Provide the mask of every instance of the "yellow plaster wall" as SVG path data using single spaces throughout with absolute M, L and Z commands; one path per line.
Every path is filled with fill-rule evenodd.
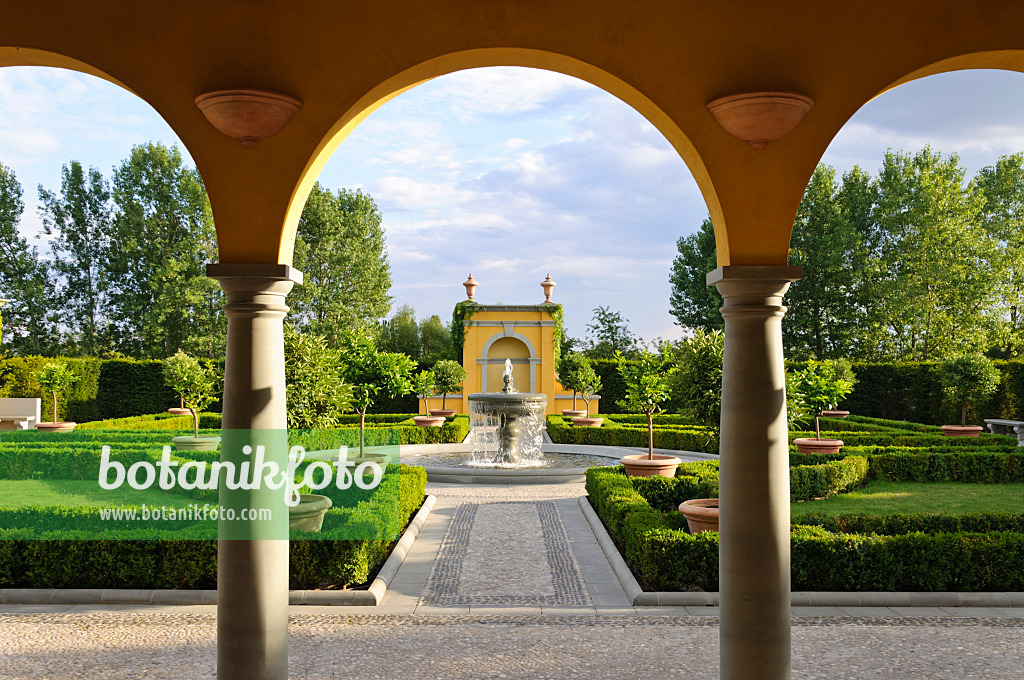
M 485 348 L 490 340 L 496 337 L 487 352 L 487 358 L 500 359 L 500 364 L 487 365 L 487 392 L 499 392 L 503 387 L 504 358 L 529 358 L 529 350 L 526 344 L 515 336 L 505 336 L 505 325 L 492 326 L 487 323 L 512 323 L 512 332 L 527 339 L 540 360 L 536 370 L 536 392 L 546 394 L 548 398 L 547 414 L 556 413 L 569 406 L 562 400 L 556 400 L 556 396 L 567 394 L 555 377 L 554 332 L 554 320 L 544 305 L 505 306 L 490 305 L 479 308 L 473 315 L 465 333 L 463 363 L 467 376 L 463 387 L 461 400 L 449 398 L 447 402 L 448 408 L 456 408 L 459 413 L 468 413 L 468 395 L 483 391 L 479 358 L 484 358 Z M 514 387 L 519 392 L 530 392 L 530 365 L 513 364 Z M 441 408 L 437 398 L 431 400 L 431 408 Z M 542 326 L 535 325 L 537 321 L 549 322 L 553 325 Z

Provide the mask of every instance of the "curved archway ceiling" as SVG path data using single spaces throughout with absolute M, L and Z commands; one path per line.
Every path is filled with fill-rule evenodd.
M 249 5 L 159 1 L 129 5 L 113 0 L 77 5 L 51 0 L 10 0 L 0 30 L 0 65 L 39 63 L 43 54 L 54 65 L 87 70 L 122 84 L 151 104 L 179 135 L 203 174 L 217 221 L 222 262 L 289 262 L 291 237 L 310 173 L 334 140 L 383 101 L 425 79 L 467 67 L 501 64 L 535 66 L 580 76 L 622 97 L 661 130 L 692 169 L 714 219 L 721 264 L 753 265 L 786 263 L 790 225 L 807 178 L 838 129 L 869 99 L 899 82 L 948 68 L 1024 68 L 1024 6 L 1014 2 L 980 6 L 955 0 L 936 0 L 923 9 L 877 1 L 810 4 L 791 0 L 769 3 L 664 3 L 637 9 L 614 1 L 531 3 L 452 0 L 426 9 L 412 0 L 378 3 L 312 2 L 301 15 L 288 3 L 264 3 L 254 12 Z M 229 89 L 257 89 L 282 93 L 304 101 L 303 109 L 283 131 L 252 148 L 243 148 L 211 127 L 192 102 L 199 93 Z M 720 129 L 704 106 L 722 95 L 758 91 L 797 92 L 814 99 L 815 108 L 792 134 L 757 151 Z

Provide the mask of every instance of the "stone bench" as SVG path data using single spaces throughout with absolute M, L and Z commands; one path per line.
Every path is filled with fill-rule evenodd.
M 1016 428 L 1024 425 L 1024 421 L 1019 421 L 999 419 L 985 419 L 984 421 L 992 434 L 1012 435 L 1017 432 Z
M 0 430 L 20 430 L 35 429 L 36 425 L 40 420 L 41 414 L 41 400 L 37 398 L 0 398 Z

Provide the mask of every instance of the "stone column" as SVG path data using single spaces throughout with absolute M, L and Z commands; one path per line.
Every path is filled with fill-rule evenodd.
M 220 522 L 218 534 L 218 646 L 217 677 L 223 680 L 288 680 L 288 571 L 287 511 L 282 490 L 229 490 L 221 486 L 220 501 L 221 507 L 270 507 L 274 518 L 265 522 Z M 285 466 L 287 458 L 283 320 L 288 309 L 284 299 L 295 283 L 301 283 L 301 273 L 285 264 L 208 264 L 207 275 L 219 281 L 228 298 L 224 308 L 228 322 L 224 390 L 221 459 L 239 464 L 252 458 L 243 452 L 244 445 L 266 444 L 266 460 Z
M 715 285 L 724 298 L 725 340 L 723 371 L 720 453 L 720 677 L 724 680 L 781 680 L 790 678 L 790 530 L 788 443 L 781 323 L 785 310 L 781 300 L 791 282 L 801 277 L 801 268 L 784 266 L 723 266 L 708 274 L 708 285 Z

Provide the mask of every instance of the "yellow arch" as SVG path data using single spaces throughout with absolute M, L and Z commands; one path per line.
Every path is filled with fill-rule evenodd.
M 395 97 L 426 81 L 461 70 L 498 66 L 529 67 L 562 73 L 590 83 L 615 96 L 636 110 L 661 132 L 685 162 L 696 180 L 711 214 L 720 248 L 728 249 L 726 231 L 717 227 L 724 224 L 720 202 L 705 164 L 691 141 L 678 125 L 656 104 L 641 92 L 609 72 L 577 59 L 553 52 L 521 48 L 482 48 L 451 53 L 422 62 L 397 74 L 374 87 L 341 115 L 323 138 L 311 156 L 293 192 L 286 216 L 281 247 L 281 261 L 290 261 L 299 219 L 304 204 L 317 178 L 332 155 L 348 135 L 375 110 Z

